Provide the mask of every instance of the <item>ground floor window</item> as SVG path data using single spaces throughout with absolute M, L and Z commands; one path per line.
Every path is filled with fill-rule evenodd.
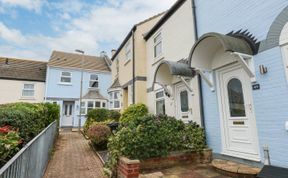
M 165 102 L 164 91 L 160 91 L 156 92 L 156 112 L 157 116 L 159 114 L 165 114 Z
M 35 84 L 24 84 L 24 86 L 22 92 L 22 96 L 25 97 L 33 97 L 35 92 L 34 85 Z
M 81 104 L 81 114 L 85 115 L 86 114 L 91 110 L 97 108 L 106 108 L 106 101 L 102 101 L 96 100 L 98 101 L 92 100 L 88 101 L 82 101 Z
M 121 104 L 119 103 L 121 103 L 120 100 L 120 92 L 118 89 L 117 91 L 113 91 L 109 92 L 109 108 L 114 109 L 120 109 Z

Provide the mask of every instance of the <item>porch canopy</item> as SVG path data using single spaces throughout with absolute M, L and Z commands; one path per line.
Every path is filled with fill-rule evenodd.
M 168 92 L 166 88 L 166 86 L 172 85 L 174 83 L 178 80 L 183 80 L 183 78 L 193 78 L 196 74 L 196 73 L 193 68 L 192 68 L 187 64 L 183 62 L 175 62 L 163 60 L 157 67 L 155 71 L 152 89 L 154 90 L 154 87 L 155 83 L 158 84 L 163 87 L 166 92 Z
M 208 84 L 211 88 L 211 90 L 214 90 L 213 77 L 213 73 L 212 71 L 218 68 L 234 62 L 239 62 L 252 78 L 255 76 L 253 70 L 251 69 L 252 65 L 251 60 L 254 52 L 248 42 L 244 38 L 234 37 L 230 35 L 225 35 L 217 33 L 207 33 L 200 38 L 195 44 L 192 48 L 188 59 L 189 61 L 189 66 L 195 69 Z

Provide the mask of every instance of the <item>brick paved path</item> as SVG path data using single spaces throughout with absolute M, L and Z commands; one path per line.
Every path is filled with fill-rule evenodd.
M 56 149 L 48 165 L 44 178 L 100 178 L 104 177 L 102 170 L 102 163 L 92 150 L 88 144 L 88 141 L 80 134 L 76 132 L 60 132 L 59 138 L 56 144 Z

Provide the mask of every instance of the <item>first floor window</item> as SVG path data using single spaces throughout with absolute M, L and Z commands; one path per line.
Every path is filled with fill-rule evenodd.
M 60 82 L 63 83 L 71 83 L 71 72 L 61 72 L 61 77 Z
M 98 88 L 99 85 L 98 76 L 99 75 L 93 74 L 90 75 L 89 87 L 92 88 Z
M 22 96 L 25 97 L 33 97 L 35 92 L 34 88 L 34 84 L 24 84 L 24 87 L 22 91 Z
M 155 58 L 159 57 L 162 53 L 162 37 L 160 32 L 154 39 L 154 58 Z
M 157 115 L 161 114 L 165 114 L 165 102 L 164 91 L 160 91 L 156 92 L 156 113 Z

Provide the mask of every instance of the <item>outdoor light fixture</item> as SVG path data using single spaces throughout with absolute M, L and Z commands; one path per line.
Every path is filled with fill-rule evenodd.
M 263 75 L 267 73 L 268 71 L 267 67 L 263 66 L 265 65 L 261 65 L 259 66 L 260 74 L 262 74 Z

